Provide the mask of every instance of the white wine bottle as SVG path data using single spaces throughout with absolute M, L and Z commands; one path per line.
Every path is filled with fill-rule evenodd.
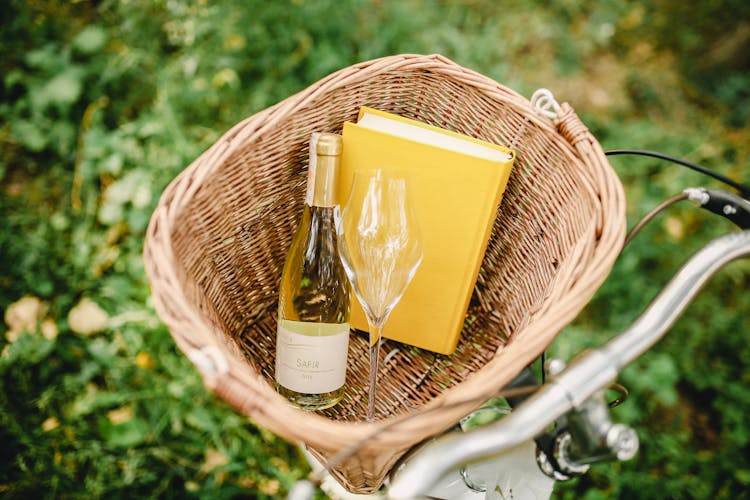
M 279 297 L 275 374 L 277 391 L 299 407 L 309 410 L 319 410 L 331 407 L 340 401 L 344 394 L 349 336 L 350 288 L 337 248 L 336 222 L 340 216 L 337 193 L 339 166 L 342 147 L 341 136 L 334 134 L 313 134 L 311 141 L 307 192 L 301 220 L 294 235 L 283 269 Z

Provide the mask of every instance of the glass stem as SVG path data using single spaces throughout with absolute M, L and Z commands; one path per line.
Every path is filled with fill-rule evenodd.
M 368 405 L 366 421 L 371 422 L 375 420 L 375 408 L 376 390 L 379 365 L 379 357 L 380 343 L 383 327 L 383 321 L 376 323 L 370 323 L 370 363 L 369 382 Z

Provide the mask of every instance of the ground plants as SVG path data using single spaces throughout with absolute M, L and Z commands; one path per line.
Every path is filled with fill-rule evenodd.
M 573 104 L 605 147 L 642 147 L 684 156 L 747 182 L 749 75 L 742 50 L 748 15 L 745 2 L 685 7 L 669 0 L 634 5 L 625 1 L 525 3 L 381 1 L 374 0 L 243 2 L 105 0 L 74 2 L 8 0 L 0 13 L 0 304 L 5 320 L 0 329 L 0 493 L 11 498 L 117 496 L 276 497 L 307 471 L 295 448 L 249 422 L 205 391 L 193 366 L 180 354 L 152 309 L 140 255 L 146 223 L 163 187 L 233 123 L 297 91 L 334 70 L 365 59 L 403 52 L 442 53 L 527 95 L 543 85 Z M 721 275 L 665 341 L 622 375 L 635 394 L 616 414 L 642 432 L 643 450 L 634 463 L 599 467 L 584 478 L 558 489 L 562 497 L 739 497 L 750 485 L 749 445 L 748 330 L 747 264 L 739 264 Z M 623 255 L 608 281 L 582 316 L 561 335 L 551 352 L 566 358 L 582 347 L 597 344 L 632 319 L 679 264 L 674 260 L 729 227 L 686 209 L 676 209 L 656 220 Z M 628 190 L 630 221 L 682 187 L 704 182 L 698 177 L 650 160 L 612 159 Z

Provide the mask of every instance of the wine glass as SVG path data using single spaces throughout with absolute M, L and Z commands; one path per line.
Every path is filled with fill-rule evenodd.
M 338 241 L 339 253 L 347 275 L 367 317 L 370 339 L 370 365 L 367 421 L 373 421 L 380 341 L 384 325 L 390 313 L 403 294 L 422 260 L 422 245 L 417 221 L 412 207 L 406 179 L 401 173 L 380 169 L 355 171 L 351 192 L 342 214 Z

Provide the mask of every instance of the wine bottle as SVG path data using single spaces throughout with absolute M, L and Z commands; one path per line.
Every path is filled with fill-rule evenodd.
M 277 391 L 299 407 L 309 410 L 319 410 L 331 407 L 340 401 L 344 394 L 349 334 L 350 299 L 348 281 L 337 251 L 336 222 L 340 216 L 337 193 L 339 166 L 342 147 L 341 136 L 334 134 L 313 134 L 311 141 L 307 191 L 301 219 L 295 233 L 284 264 L 279 295 L 275 374 Z

